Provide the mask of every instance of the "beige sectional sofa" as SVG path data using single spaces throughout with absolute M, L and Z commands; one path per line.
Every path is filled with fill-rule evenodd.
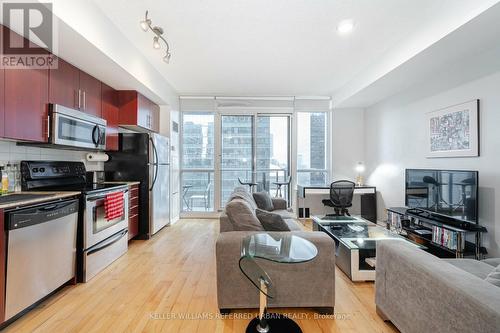
M 377 243 L 376 288 L 376 301 L 377 311 L 384 320 L 390 320 L 402 333 L 422 333 L 433 332 L 446 333 L 467 332 L 496 333 L 500 332 L 500 287 L 485 281 L 486 275 L 494 270 L 496 262 L 487 260 L 483 262 L 470 259 L 440 259 L 405 242 L 386 240 Z
M 302 224 L 294 219 L 293 213 L 286 208 L 286 202 L 282 199 L 273 199 L 274 211 L 282 216 L 294 234 L 310 241 L 317 247 L 318 251 L 316 258 L 309 262 L 296 264 L 283 264 L 256 259 L 261 267 L 266 271 L 271 278 L 275 286 L 276 294 L 274 298 L 268 300 L 269 308 L 284 307 L 312 307 L 323 313 L 333 313 L 335 302 L 335 245 L 333 240 L 324 233 L 303 231 Z M 255 230 L 258 221 L 253 220 L 256 204 L 251 195 L 243 188 L 236 188 L 226 206 L 228 210 L 233 209 L 229 217 L 224 211 L 220 218 L 220 234 L 216 243 L 217 289 L 218 305 L 221 312 L 225 313 L 232 309 L 251 308 L 259 308 L 259 292 L 241 272 L 238 264 L 241 254 L 241 246 L 243 238 L 253 233 L 266 232 L 262 230 Z M 245 223 L 254 225 L 249 228 L 245 228 Z

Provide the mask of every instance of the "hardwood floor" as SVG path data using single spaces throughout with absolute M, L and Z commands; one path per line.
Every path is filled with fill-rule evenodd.
M 219 316 L 216 297 L 215 241 L 218 234 L 218 220 L 182 220 L 165 229 L 148 241 L 132 241 L 127 253 L 88 283 L 66 287 L 42 304 L 6 328 L 4 332 L 201 332 L 244 332 L 249 320 L 245 317 L 246 311 L 232 312 L 241 319 L 223 319 L 214 317 Z M 336 277 L 336 318 L 314 318 L 318 314 L 308 310 L 294 310 L 276 311 L 296 314 L 295 319 L 305 333 L 312 332 L 397 332 L 393 325 L 383 322 L 375 312 L 373 283 L 353 283 L 337 268 Z M 257 311 L 249 311 L 254 316 Z

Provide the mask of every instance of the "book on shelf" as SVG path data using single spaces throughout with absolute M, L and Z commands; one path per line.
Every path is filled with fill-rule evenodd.
M 458 245 L 461 250 L 465 247 L 465 238 L 461 236 L 461 244 L 458 244 L 458 232 L 450 230 L 436 226 L 432 226 L 432 242 L 445 247 L 452 250 L 457 250 Z

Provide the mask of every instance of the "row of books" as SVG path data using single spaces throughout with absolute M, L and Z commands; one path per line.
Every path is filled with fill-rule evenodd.
M 458 248 L 463 249 L 465 246 L 465 240 L 463 236 L 461 239 L 461 244 L 458 244 L 458 232 L 453 231 L 436 226 L 432 226 L 432 241 L 437 244 L 448 248 L 452 250 L 456 250 L 458 245 L 461 246 Z

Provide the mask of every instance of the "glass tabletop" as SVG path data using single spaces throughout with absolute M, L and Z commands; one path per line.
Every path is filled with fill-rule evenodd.
M 259 258 L 281 263 L 300 263 L 309 261 L 315 258 L 318 252 L 314 244 L 307 240 L 298 236 L 287 233 L 261 233 L 248 236 L 243 239 L 241 252 L 241 256 Z
M 374 223 L 358 217 L 354 220 L 349 219 L 332 221 L 323 219 L 322 217 L 315 217 L 314 219 L 316 223 L 320 224 L 325 231 L 344 244 L 348 249 L 375 249 L 377 240 L 391 239 L 406 241 L 423 248 L 424 247 L 411 241 L 389 230 Z
M 275 289 L 271 278 L 263 268 L 259 264 L 256 259 L 262 259 L 274 262 L 288 264 L 293 264 L 306 262 L 316 258 L 318 251 L 314 244 L 303 238 L 287 233 L 260 233 L 246 236 L 242 241 L 241 252 L 241 256 L 239 262 L 239 267 L 242 272 L 254 286 L 268 297 L 275 298 Z

